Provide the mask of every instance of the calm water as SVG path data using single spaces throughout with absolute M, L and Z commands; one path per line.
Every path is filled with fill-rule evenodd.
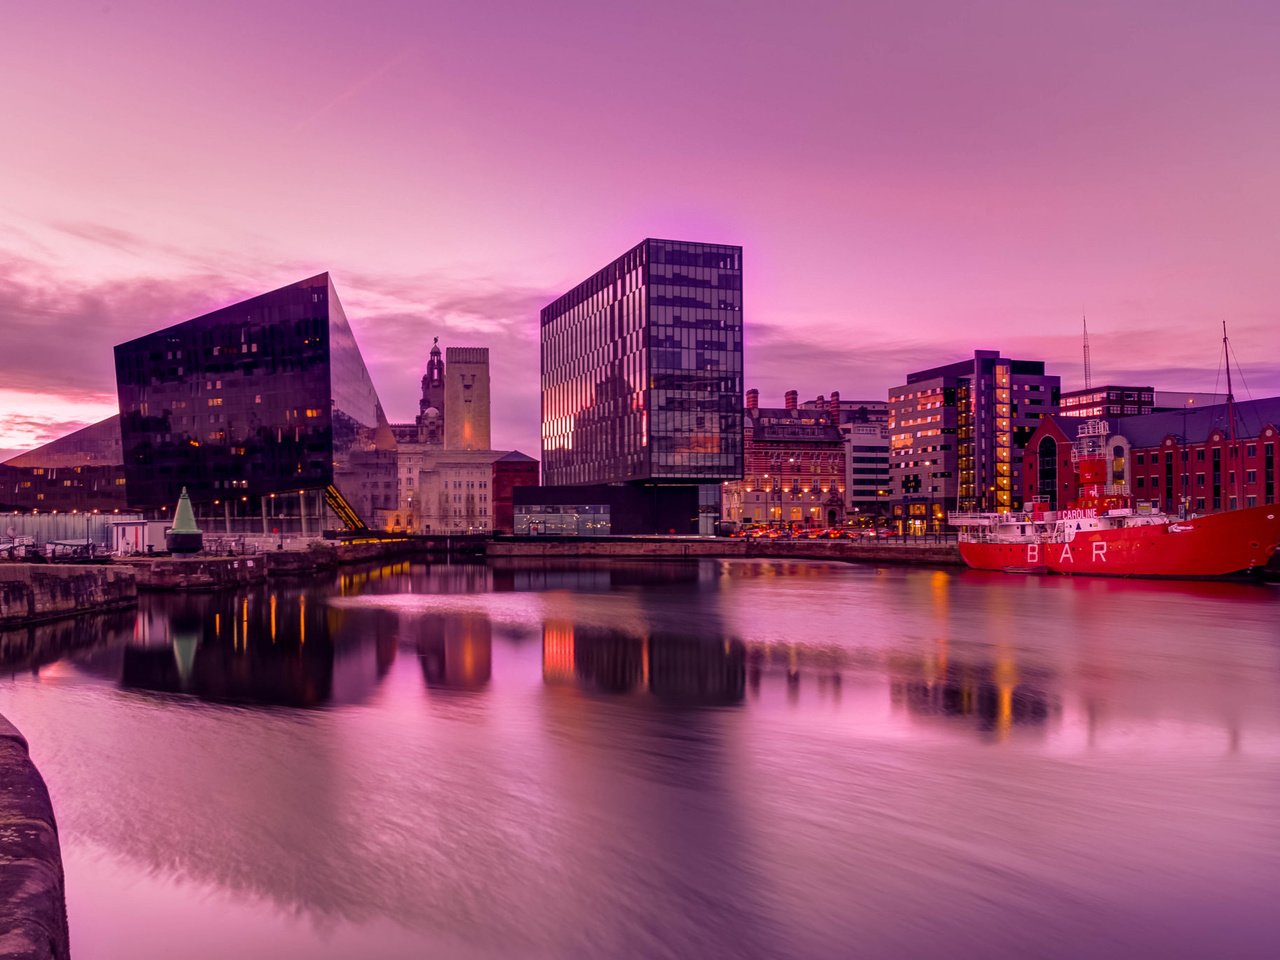
M 221 596 L 146 598 L 137 614 L 91 618 L 0 637 L 0 709 L 27 734 L 60 818 L 75 958 L 724 957 L 1276 957 L 1280 945 L 1280 588 L 1058 579 L 788 562 L 705 562 L 569 567 L 394 566 L 325 582 Z

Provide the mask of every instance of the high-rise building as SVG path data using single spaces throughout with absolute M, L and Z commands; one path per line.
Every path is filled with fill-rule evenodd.
M 743 476 L 742 354 L 742 248 L 737 246 L 646 239 L 541 310 L 542 437 L 544 482 L 549 485 L 633 484 L 650 485 L 699 485 L 693 529 L 710 529 L 719 516 L 719 484 Z M 688 532 L 690 519 L 684 515 L 659 522 L 663 528 Z
M 185 486 L 200 517 L 225 522 L 227 530 L 298 530 L 310 533 L 334 524 L 325 514 L 326 505 L 347 526 L 382 525 L 384 513 L 396 506 L 395 440 L 329 275 L 324 273 L 116 346 L 115 353 L 127 504 L 163 516 Z
M 1043 415 L 1058 411 L 1059 377 L 1046 375 L 1043 362 L 1003 358 L 998 351 L 978 350 L 972 359 L 908 374 L 906 384 L 889 390 L 889 423 L 893 511 L 907 529 L 939 528 L 948 510 L 1007 510 L 1020 508 L 1022 452 Z
M 444 371 L 444 440 L 446 449 L 453 451 L 489 450 L 490 446 L 490 383 L 488 347 L 450 347 L 446 349 Z
M 550 484 L 616 483 L 634 481 L 717 482 L 742 476 L 742 251 L 740 247 L 647 239 L 541 310 L 544 480 Z

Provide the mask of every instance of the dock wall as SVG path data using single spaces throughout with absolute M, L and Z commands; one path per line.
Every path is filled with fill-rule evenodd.
M 136 602 L 137 582 L 133 571 L 110 564 L 76 565 L 0 563 L 0 628 L 48 620 L 94 610 L 103 610 L 130 606 Z
M 814 540 L 785 540 L 646 538 L 592 538 L 572 539 L 550 538 L 505 538 L 488 543 L 487 556 L 510 558 L 600 557 L 667 559 L 696 558 L 766 558 L 809 559 L 888 564 L 963 565 L 957 546 L 949 542 Z
M 446 544 L 442 546 L 421 538 L 340 544 L 314 542 L 304 549 L 290 550 L 270 550 L 233 556 L 154 557 L 144 556 L 117 559 L 116 564 L 134 570 L 139 590 L 212 590 L 260 581 L 269 577 L 308 576 L 345 565 L 380 561 L 415 555 L 453 555 Z
M 6 719 L 0 716 L 0 957 L 16 960 L 68 960 L 69 947 L 64 878 L 57 827 L 47 788 L 29 756 L 26 740 Z

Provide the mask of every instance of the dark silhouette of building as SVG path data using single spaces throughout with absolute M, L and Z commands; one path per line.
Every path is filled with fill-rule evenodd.
M 326 503 L 348 526 L 375 525 L 396 503 L 395 440 L 329 275 L 324 273 L 116 346 L 115 350 L 126 495 L 129 506 L 163 516 L 186 486 L 199 517 L 225 521 L 227 527 L 315 530 L 336 524 L 324 514 Z

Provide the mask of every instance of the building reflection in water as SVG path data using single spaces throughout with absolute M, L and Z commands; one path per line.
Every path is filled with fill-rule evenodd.
M 446 614 L 429 614 L 413 617 L 411 629 L 417 639 L 417 649 L 427 687 L 475 691 L 485 688 L 491 679 L 492 665 L 492 625 L 489 617 L 483 613 L 465 612 Z
M 124 688 L 191 695 L 203 700 L 298 707 L 310 707 L 363 701 L 379 683 L 393 665 L 399 641 L 398 617 L 388 610 L 351 611 L 328 605 L 324 590 L 292 585 L 265 584 L 236 591 L 143 596 L 137 612 L 132 636 L 124 648 L 118 676 Z M 362 573 L 391 577 L 393 568 Z
M 989 663 L 957 663 L 953 659 L 928 657 L 913 663 L 896 663 L 890 686 L 892 702 L 919 717 L 967 718 L 981 732 L 1004 736 L 1015 726 L 1043 728 L 1059 706 L 1050 689 L 1052 678 L 1044 671 L 1019 670 L 1010 654 L 1005 653 Z
M 134 619 L 133 611 L 111 611 L 113 612 L 84 614 L 66 619 L 0 631 L 0 673 L 15 674 L 21 671 L 35 671 L 73 653 L 82 659 L 99 656 L 104 652 L 120 645 L 132 634 Z
M 334 658 L 326 607 L 303 592 L 285 593 L 269 588 L 241 592 L 151 597 L 139 611 L 134 640 L 124 650 L 121 684 L 126 688 L 190 694 L 204 700 L 312 707 L 328 702 L 333 684 Z
M 497 589 L 492 571 L 481 561 L 471 562 L 425 563 L 407 560 L 374 567 L 343 569 L 338 573 L 338 596 L 414 594 L 426 595 L 488 593 Z
M 618 694 L 649 692 L 668 702 L 692 705 L 729 705 L 741 702 L 745 693 L 747 659 L 746 648 L 739 640 L 686 637 L 663 633 L 642 635 L 619 629 L 579 625 L 563 620 L 547 620 L 543 625 L 543 679 L 548 685 L 576 685 L 599 693 Z

